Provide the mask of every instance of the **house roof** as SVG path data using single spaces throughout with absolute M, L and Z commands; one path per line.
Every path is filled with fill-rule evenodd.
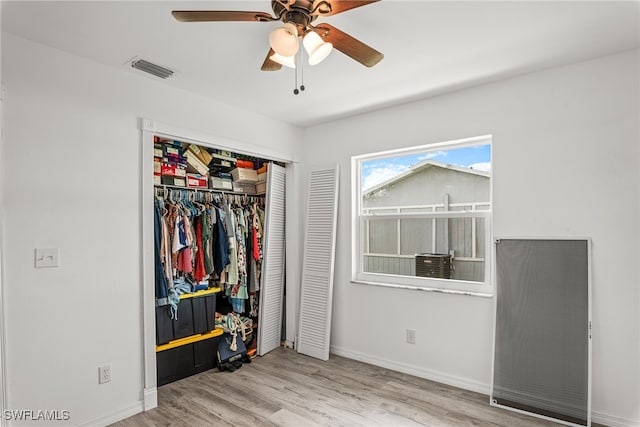
M 372 187 L 364 192 L 362 196 L 365 196 L 390 185 L 395 184 L 409 178 L 417 173 L 432 167 L 436 167 L 455 171 L 488 178 L 492 175 L 490 173 L 470 168 L 449 164 L 442 162 L 428 159 L 411 167 L 406 171 L 392 178 L 382 182 Z

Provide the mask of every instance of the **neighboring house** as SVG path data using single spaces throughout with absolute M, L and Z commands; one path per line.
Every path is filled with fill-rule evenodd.
M 368 272 L 416 276 L 416 254 L 453 254 L 452 279 L 475 281 L 483 281 L 485 261 L 484 254 L 485 224 L 482 218 L 443 218 L 439 219 L 392 219 L 369 221 L 364 232 L 367 249 L 364 256 L 364 270 Z M 490 210 L 490 173 L 430 160 L 426 160 L 403 173 L 363 192 L 363 213 L 438 212 L 468 210 Z

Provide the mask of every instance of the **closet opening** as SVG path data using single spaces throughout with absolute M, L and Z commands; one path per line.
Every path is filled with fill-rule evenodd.
M 187 133 L 168 132 L 156 123 L 142 120 L 143 290 L 145 353 L 145 410 L 157 406 L 156 387 L 214 368 L 234 370 L 281 345 L 285 338 L 285 267 L 287 182 L 291 179 L 292 162 L 285 157 L 262 154 L 240 143 L 233 147 L 212 139 L 195 138 Z

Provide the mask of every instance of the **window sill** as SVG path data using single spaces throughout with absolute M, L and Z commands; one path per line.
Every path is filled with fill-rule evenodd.
M 359 280 L 353 280 L 353 279 L 349 281 L 354 284 L 358 284 L 393 288 L 413 290 L 432 292 L 439 293 L 461 295 L 480 297 L 487 298 L 493 298 L 493 294 L 489 293 L 460 290 L 446 289 L 440 288 L 409 285 L 390 284 L 388 283 L 374 282 Z

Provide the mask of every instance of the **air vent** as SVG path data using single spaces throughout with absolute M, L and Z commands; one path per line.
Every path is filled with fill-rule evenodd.
M 174 72 L 171 70 L 158 65 L 152 63 L 142 59 L 138 59 L 131 62 L 132 67 L 160 78 L 165 79 L 172 76 Z

